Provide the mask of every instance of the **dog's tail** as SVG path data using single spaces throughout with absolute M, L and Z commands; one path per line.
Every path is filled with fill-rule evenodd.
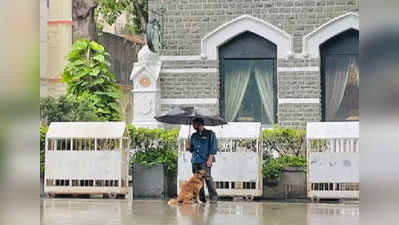
M 172 206 L 178 203 L 177 199 L 171 199 L 168 201 L 168 205 Z

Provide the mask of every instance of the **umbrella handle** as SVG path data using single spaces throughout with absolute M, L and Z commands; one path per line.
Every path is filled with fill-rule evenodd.
M 192 122 L 190 118 L 189 130 L 188 137 L 188 142 L 190 145 L 190 140 L 191 128 L 191 124 Z

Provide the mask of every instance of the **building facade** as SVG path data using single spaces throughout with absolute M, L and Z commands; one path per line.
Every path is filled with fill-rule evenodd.
M 48 18 L 49 8 L 49 4 L 48 0 L 41 0 L 40 3 L 40 97 L 47 96 L 48 94 L 48 89 L 47 68 L 47 63 L 48 59 L 47 54 L 47 28 Z
M 261 121 L 265 128 L 277 123 L 283 126 L 304 128 L 307 121 L 335 121 L 358 120 L 358 100 L 359 72 L 358 68 L 359 0 L 175 0 L 149 0 L 149 11 L 166 8 L 162 24 L 165 46 L 160 56 L 162 67 L 159 77 L 160 99 L 160 110 L 165 111 L 176 105 L 192 105 L 210 110 L 229 121 Z M 150 13 L 150 17 L 160 20 L 154 13 Z
M 57 96 L 57 97 L 66 93 L 66 85 L 60 82 L 60 79 L 67 61 L 66 58 L 72 46 L 72 27 L 73 23 L 72 18 L 72 0 L 41 0 L 40 4 L 41 36 L 41 57 L 40 94 L 42 96 Z

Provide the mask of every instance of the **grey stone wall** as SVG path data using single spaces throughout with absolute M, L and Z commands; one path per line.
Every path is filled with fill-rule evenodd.
M 212 113 L 217 114 L 219 113 L 219 106 L 214 104 L 203 104 L 199 105 L 191 104 L 182 104 L 181 106 L 185 107 L 186 106 L 195 106 L 199 108 L 200 109 L 204 109 Z M 161 107 L 161 111 L 167 111 L 173 108 L 175 105 L 166 104 L 162 104 Z
M 318 66 L 320 65 L 320 61 L 319 59 L 311 58 L 305 58 L 307 59 L 301 58 L 293 58 L 291 59 L 278 59 L 277 64 L 278 67 L 303 67 Z
M 161 73 L 160 76 L 161 98 L 217 98 L 219 95 L 219 75 L 216 73 Z
M 278 71 L 277 75 L 278 79 L 278 98 L 312 98 L 321 99 L 321 84 L 320 69 L 318 68 L 318 71 Z M 294 104 L 278 104 L 278 121 L 280 125 L 285 127 L 306 128 L 306 122 L 315 121 L 321 121 L 322 116 L 321 105 L 320 103 L 303 104 Z M 278 68 L 284 67 L 285 68 L 306 67 L 320 67 L 320 59 L 314 59 L 310 58 L 304 59 L 292 58 L 294 59 L 278 59 L 277 64 Z
M 285 31 L 293 37 L 294 41 L 294 51 L 299 54 L 302 50 L 302 37 L 321 25 L 336 17 L 351 11 L 355 12 L 359 11 L 359 0 L 149 0 L 149 9 L 156 9 L 162 7 L 166 8 L 166 13 L 164 17 L 164 28 L 167 45 L 164 55 L 198 55 L 200 52 L 200 40 L 211 31 L 223 24 L 245 14 L 259 18 Z
M 279 104 L 278 109 L 278 118 L 279 124 L 285 127 L 304 128 L 306 127 L 306 122 L 313 122 L 321 120 L 321 109 L 320 104 L 307 103 L 305 104 Z
M 321 93 L 320 80 L 319 72 L 313 71 L 301 71 L 297 72 L 278 72 L 278 97 L 281 98 L 320 98 Z
M 174 68 L 172 69 L 180 68 L 178 69 L 187 68 L 218 68 L 219 66 L 218 64 L 219 62 L 215 60 L 207 60 L 199 61 L 201 60 L 195 61 L 188 61 L 184 60 L 186 61 L 163 61 L 162 67 L 163 69 L 167 69 Z

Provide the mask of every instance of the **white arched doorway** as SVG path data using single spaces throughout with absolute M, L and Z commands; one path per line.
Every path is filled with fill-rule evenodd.
M 282 30 L 258 18 L 251 16 L 247 15 L 243 15 L 231 21 L 222 25 L 214 30 L 204 37 L 201 41 L 201 58 L 211 60 L 217 60 L 218 56 L 218 48 L 223 44 L 242 33 L 249 31 L 261 37 L 274 43 L 277 47 L 277 58 L 284 58 L 293 54 L 292 47 L 292 38 L 289 34 Z
M 303 50 L 302 55 L 312 58 L 319 58 L 320 54 L 319 47 L 325 42 L 333 37 L 350 29 L 359 30 L 359 14 L 352 12 L 348 13 L 333 19 L 318 28 L 312 32 L 303 37 Z

